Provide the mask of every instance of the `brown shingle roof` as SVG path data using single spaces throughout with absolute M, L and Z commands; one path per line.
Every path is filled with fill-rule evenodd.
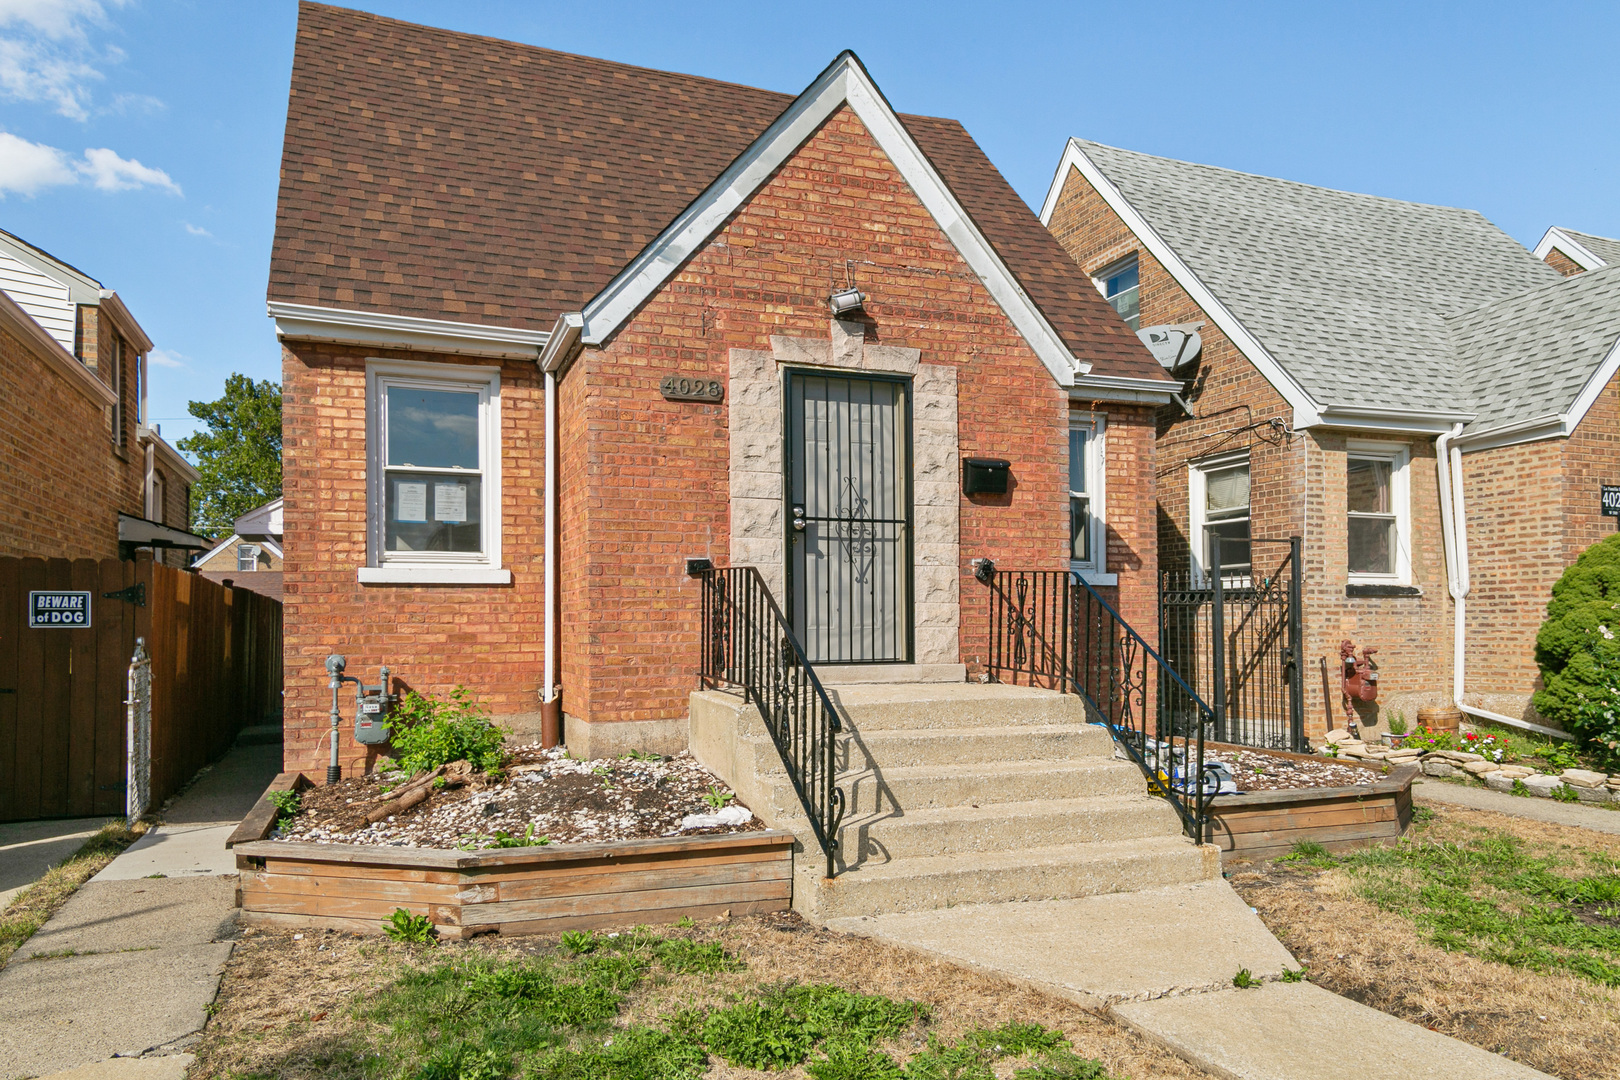
M 300 6 L 269 289 L 271 300 L 546 331 L 561 312 L 580 309 L 648 244 L 787 108 L 793 96 L 443 30 L 307 2 Z M 909 116 L 902 120 L 998 253 L 1072 350 L 1104 374 L 1155 377 L 1157 366 L 957 122 Z

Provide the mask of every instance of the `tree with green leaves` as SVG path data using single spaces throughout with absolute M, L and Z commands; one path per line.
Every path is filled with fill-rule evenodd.
M 188 412 L 206 425 L 206 430 L 179 440 L 178 448 L 195 457 L 200 477 L 191 490 L 192 528 L 217 538 L 231 534 L 235 518 L 281 494 L 282 481 L 281 387 L 268 380 L 256 382 L 243 374 L 232 374 L 226 380 L 224 397 L 212 402 L 189 402 Z

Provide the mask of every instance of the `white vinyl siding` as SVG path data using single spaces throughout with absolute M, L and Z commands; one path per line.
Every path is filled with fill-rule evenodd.
M 66 285 L 5 254 L 0 252 L 0 288 L 70 353 L 74 353 L 76 312 Z

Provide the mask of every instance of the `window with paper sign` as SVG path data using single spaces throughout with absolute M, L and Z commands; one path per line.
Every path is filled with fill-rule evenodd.
M 367 370 L 371 386 L 370 403 L 372 567 L 425 568 L 420 580 L 451 580 L 431 577 L 432 568 L 499 568 L 499 375 L 491 369 L 425 364 L 376 362 Z

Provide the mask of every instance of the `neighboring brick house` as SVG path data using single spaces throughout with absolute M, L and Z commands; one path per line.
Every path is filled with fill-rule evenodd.
M 0 555 L 72 558 L 115 558 L 149 546 L 172 565 L 184 566 L 184 550 L 208 546 L 206 539 L 189 532 L 189 493 L 198 473 L 146 420 L 147 355 L 153 344 L 117 295 L 70 265 L 8 233 L 0 232 L 0 461 Z
M 1595 270 L 1620 263 L 1620 240 L 1601 237 L 1562 227 L 1550 227 L 1532 253 L 1566 277 L 1590 270 Z
M 569 749 L 586 755 L 682 747 L 699 661 L 699 585 L 684 572 L 688 557 L 759 567 L 820 662 L 885 661 L 889 677 L 964 679 L 985 654 L 987 595 L 972 574 L 975 559 L 1052 570 L 1072 561 L 1142 626 L 1154 623 L 1153 411 L 1175 387 L 955 121 L 895 115 L 853 54 L 840 55 L 799 97 L 570 55 L 307 3 L 300 8 L 268 303 L 283 344 L 287 767 L 319 772 L 329 705 L 324 658 L 338 651 L 367 679 L 387 663 L 402 685 L 440 694 L 461 683 L 517 731 L 534 731 L 541 703 L 560 693 Z M 841 540 L 815 522 L 816 482 L 836 483 L 824 510 L 873 532 L 873 608 L 859 619 L 833 597 Z M 1011 494 L 962 496 L 962 457 L 1010 460 Z M 831 295 L 859 291 L 861 305 L 834 319 Z M 339 745 L 347 768 L 367 760 L 345 733 Z M 836 456 L 858 444 L 866 473 Z M 806 532 L 793 532 L 794 509 L 806 507 Z
M 192 568 L 212 580 L 230 584 L 279 600 L 283 600 L 283 502 L 279 496 L 234 519 L 232 534 L 196 558 Z
M 1306 725 L 1315 736 L 1345 721 L 1336 675 L 1341 640 L 1379 649 L 1382 711 L 1456 702 L 1478 717 L 1537 723 L 1529 701 L 1538 677 L 1532 647 L 1554 580 L 1582 549 L 1615 529 L 1599 508 L 1601 483 L 1620 483 L 1620 421 L 1614 372 L 1620 363 L 1620 268 L 1592 270 L 1567 280 L 1475 212 L 1330 190 L 1070 140 L 1045 202 L 1041 220 L 1134 328 L 1198 332 L 1202 353 L 1173 371 L 1186 390 L 1157 416 L 1157 463 L 1161 565 L 1204 572 L 1212 531 L 1221 534 L 1232 564 L 1248 564 L 1251 537 L 1303 537 Z M 1449 485 L 1463 502 L 1466 528 L 1459 529 Z M 1364 731 L 1380 710 L 1358 706 Z

